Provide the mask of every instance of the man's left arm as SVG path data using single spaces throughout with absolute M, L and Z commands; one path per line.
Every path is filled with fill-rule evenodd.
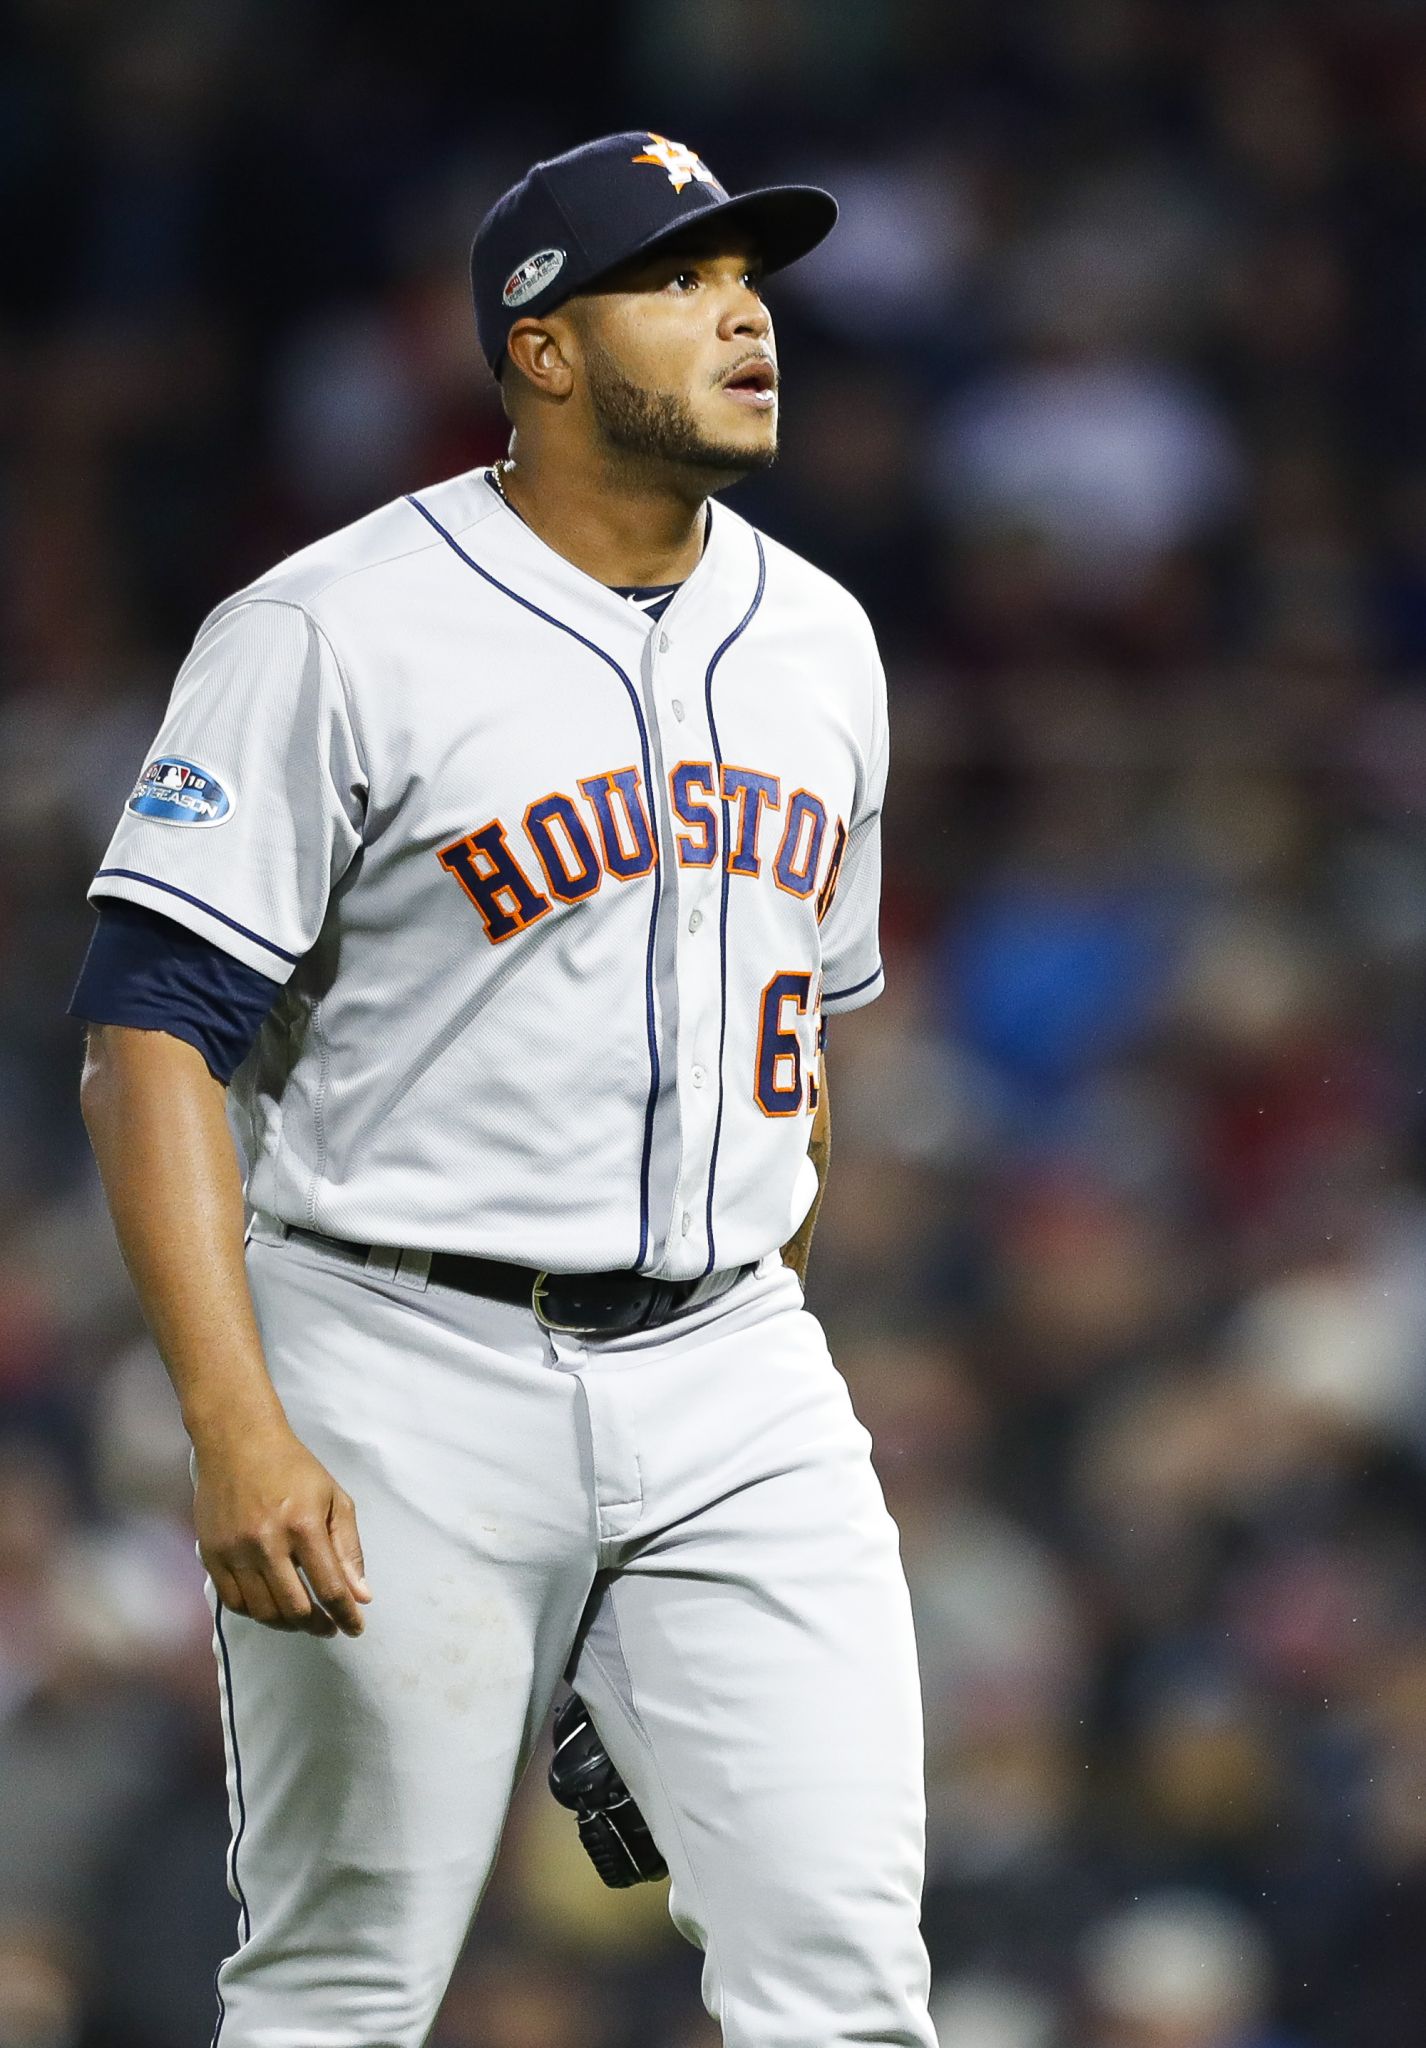
M 793 1238 L 781 1249 L 782 1262 L 794 1271 L 804 1288 L 811 1241 L 825 1188 L 830 1158 L 830 1103 L 824 1054 L 818 1054 L 819 1095 L 813 1119 L 809 1150 L 817 1175 L 817 1190 L 806 1215 Z

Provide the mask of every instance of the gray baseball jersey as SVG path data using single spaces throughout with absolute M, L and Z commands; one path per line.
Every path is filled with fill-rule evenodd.
M 816 1192 L 808 1151 L 820 1013 L 854 1008 L 878 994 L 879 817 L 888 762 L 884 680 L 865 613 L 838 584 L 716 504 L 703 557 L 657 624 L 548 548 L 475 471 L 395 502 L 296 555 L 216 609 L 201 630 L 90 894 L 132 900 L 179 921 L 283 986 L 234 1090 L 249 1153 L 249 1202 L 280 1220 L 354 1241 L 470 1252 L 566 1272 L 632 1268 L 674 1279 L 751 1262 L 791 1237 Z

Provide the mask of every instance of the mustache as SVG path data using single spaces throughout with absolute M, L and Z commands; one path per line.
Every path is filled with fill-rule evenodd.
M 771 371 L 772 389 L 780 388 L 780 374 L 776 360 L 768 351 L 754 348 L 714 379 L 714 388 L 721 388 L 750 367 L 764 367 Z

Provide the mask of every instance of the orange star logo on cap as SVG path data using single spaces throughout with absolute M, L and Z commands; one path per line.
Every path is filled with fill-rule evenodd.
M 718 187 L 718 181 L 703 163 L 699 156 L 685 145 L 650 130 L 649 134 L 650 150 L 631 158 L 632 163 L 655 165 L 665 170 L 675 191 L 680 191 L 693 179 Z

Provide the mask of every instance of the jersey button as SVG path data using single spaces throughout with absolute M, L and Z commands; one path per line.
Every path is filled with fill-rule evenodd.
M 669 639 L 666 631 L 661 631 L 659 636 L 658 645 L 658 650 L 661 654 L 669 651 Z
M 695 1087 L 702 1087 L 705 1079 L 705 1069 L 700 1065 L 694 1065 L 691 1070 L 691 1079 Z
M 690 1212 L 683 1212 L 681 1220 L 681 1229 L 682 1235 L 686 1236 L 690 1233 L 692 1219 Z
M 680 723 L 685 719 L 685 709 L 682 701 L 676 698 L 672 700 L 672 709 L 675 717 Z
M 694 909 L 691 913 L 688 923 L 689 933 L 696 933 L 700 928 L 703 921 L 703 915 L 700 910 Z

